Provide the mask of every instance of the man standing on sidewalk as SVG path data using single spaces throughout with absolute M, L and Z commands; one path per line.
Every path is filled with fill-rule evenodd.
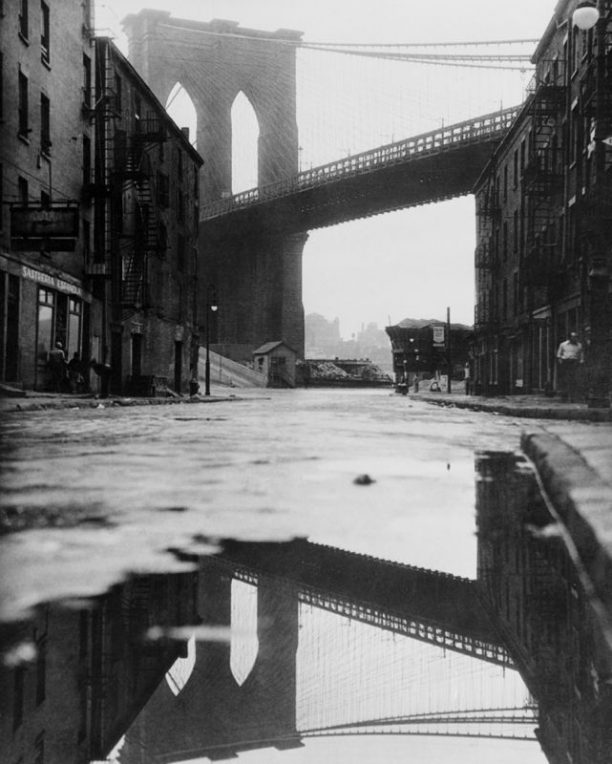
M 578 337 L 575 332 L 571 332 L 568 339 L 560 344 L 557 352 L 557 356 L 559 367 L 559 380 L 562 400 L 567 400 L 574 403 L 577 399 L 579 370 L 584 361 L 583 345 L 578 341 Z

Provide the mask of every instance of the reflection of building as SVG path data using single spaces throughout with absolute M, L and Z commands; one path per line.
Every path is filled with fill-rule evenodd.
M 116 587 L 95 602 L 90 610 L 77 611 L 53 606 L 42 609 L 29 625 L 14 628 L 11 635 L 15 645 L 21 645 L 22 662 L 15 668 L 0 666 L 0 761 L 28 764 L 84 764 L 92 759 L 102 759 L 113 748 L 172 664 L 184 652 L 185 644 L 176 640 L 143 641 L 149 627 L 192 623 L 196 617 L 196 580 L 191 573 L 176 576 L 143 576 Z M 24 654 L 23 645 L 31 655 Z
M 197 363 L 196 273 L 199 172 L 202 160 L 190 144 L 187 135 L 177 127 L 140 76 L 110 40 L 100 37 L 96 42 L 96 67 L 95 88 L 90 97 L 91 115 L 96 127 L 96 161 L 94 182 L 86 188 L 96 209 L 95 245 L 90 267 L 95 290 L 105 306 L 103 356 L 112 365 L 111 391 L 150 394 L 168 385 L 178 392 L 187 390 L 190 371 Z
M 495 613 L 500 634 L 539 707 L 538 738 L 551 764 L 608 764 L 612 747 L 612 688 L 609 683 L 612 676 L 612 656 L 567 549 L 559 537 L 539 530 L 552 527 L 553 521 L 535 487 L 533 476 L 512 454 L 491 455 L 481 458 L 478 467 L 480 478 L 477 494 L 478 550 L 478 577 L 485 598 Z
M 601 3 L 603 17 L 594 29 L 582 32 L 573 23 L 574 0 L 560 0 L 533 57 L 536 69 L 530 93 L 512 128 L 495 152 L 476 185 L 477 235 L 476 264 L 476 392 L 507 394 L 534 391 L 551 391 L 556 387 L 555 350 L 571 331 L 577 331 L 586 342 L 589 394 L 598 405 L 609 403 L 611 310 L 609 291 L 610 229 L 612 218 L 612 150 L 607 141 L 612 131 L 612 54 L 610 50 L 610 23 L 612 12 L 609 4 Z
M 0 162 L 0 361 L 0 380 L 30 388 L 45 389 L 51 386 L 48 352 L 61 340 L 70 359 L 76 351 L 85 357 L 97 349 L 101 304 L 92 296 L 89 282 L 84 275 L 84 266 L 90 260 L 93 243 L 93 209 L 82 196 L 82 188 L 93 162 L 93 133 L 87 111 L 83 109 L 83 95 L 92 84 L 91 0 L 78 3 L 5 3 L 1 13 L 0 42 L 2 74 Z

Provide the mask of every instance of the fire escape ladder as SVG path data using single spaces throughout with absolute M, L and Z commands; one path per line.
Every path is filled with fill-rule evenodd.
M 158 250 L 158 220 L 154 180 L 149 151 L 160 141 L 165 140 L 165 134 L 159 120 L 139 120 L 137 129 L 132 137 L 131 144 L 125 153 L 125 162 L 121 172 L 123 193 L 132 214 L 132 219 L 121 237 L 122 267 L 121 298 L 124 318 L 136 311 L 146 307 L 148 303 L 148 265 L 150 256 Z
M 556 292 L 556 258 L 558 250 L 559 233 L 555 212 L 559 196 L 563 189 L 563 149 L 561 121 L 565 104 L 565 87 L 546 82 L 535 87 L 529 107 L 532 126 L 527 162 L 523 174 L 523 188 L 527 207 L 526 236 L 527 248 L 521 272 L 521 280 L 525 286 L 546 289 L 550 301 Z

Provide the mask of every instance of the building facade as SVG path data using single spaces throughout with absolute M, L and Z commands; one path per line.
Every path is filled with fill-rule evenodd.
M 95 206 L 95 246 L 90 268 L 94 292 L 103 305 L 102 336 L 98 361 L 110 365 L 111 392 L 134 394 L 151 394 L 171 388 L 177 392 L 187 391 L 190 377 L 197 363 L 198 340 L 196 306 L 199 172 L 203 160 L 190 144 L 188 134 L 176 125 L 141 77 L 109 39 L 99 37 L 95 42 L 95 86 L 89 99 L 91 117 L 96 127 L 94 177 L 86 190 Z
M 83 390 L 100 390 L 102 377 L 110 375 L 111 393 L 154 394 L 160 390 L 187 391 L 191 373 L 197 362 L 196 261 L 200 157 L 190 144 L 188 136 L 173 122 L 142 79 L 109 39 L 93 37 L 93 13 L 90 1 L 74 4 L 49 0 L 22 0 L 4 7 L 0 36 L 0 189 L 0 382 L 20 388 L 72 392 L 64 365 L 52 364 L 56 345 L 61 342 L 65 363 L 75 357 Z M 100 364 L 101 378 L 91 372 L 91 359 Z
M 581 382 L 585 397 L 591 405 L 609 405 L 611 333 L 610 263 L 612 252 L 612 147 L 607 140 L 612 134 L 612 10 L 601 2 L 600 18 L 593 30 L 583 31 L 572 22 L 576 0 L 559 0 L 552 18 L 534 54 L 535 73 L 527 99 L 515 123 L 481 175 L 475 187 L 477 219 L 475 340 L 475 392 L 486 394 L 541 392 L 552 393 L 560 388 L 556 356 L 557 346 L 573 331 L 577 332 L 587 354 Z
M 93 245 L 93 208 L 82 200 L 83 179 L 92 160 L 92 125 L 82 107 L 84 84 L 91 77 L 93 58 L 91 2 L 67 3 L 50 0 L 22 0 L 3 5 L 0 37 L 0 381 L 33 389 L 46 389 L 50 386 L 48 354 L 58 340 L 68 356 L 87 357 L 94 344 L 94 326 L 100 322 L 101 306 L 93 295 L 84 271 Z

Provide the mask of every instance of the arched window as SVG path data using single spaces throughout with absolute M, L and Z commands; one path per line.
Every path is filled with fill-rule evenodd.
M 232 134 L 232 193 L 235 194 L 258 187 L 258 149 L 259 127 L 258 120 L 252 105 L 244 93 L 240 92 L 236 97 L 232 106 L 231 114 Z
M 180 128 L 187 127 L 189 130 L 189 139 L 191 144 L 196 148 L 197 128 L 197 114 L 195 106 L 187 91 L 178 81 L 171 90 L 166 103 L 166 111 Z

